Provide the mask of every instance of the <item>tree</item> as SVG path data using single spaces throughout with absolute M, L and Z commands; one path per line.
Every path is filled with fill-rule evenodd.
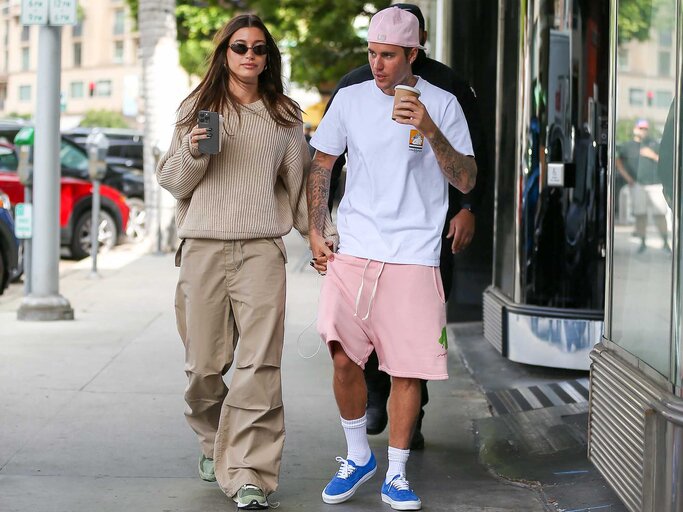
M 341 3 L 329 0 L 253 0 L 249 3 L 255 6 L 267 25 L 271 28 L 277 40 L 286 42 L 289 47 L 291 57 L 292 81 L 308 87 L 316 87 L 323 94 L 331 92 L 337 82 L 345 73 L 367 61 L 365 40 L 356 26 L 367 26 L 370 18 L 377 11 L 389 6 L 390 0 L 367 1 L 363 0 L 347 0 Z
M 178 0 L 176 11 L 181 64 L 188 73 L 201 76 L 205 71 L 206 59 L 212 49 L 212 38 L 217 29 L 238 12 L 245 11 L 255 12 L 262 18 L 277 41 L 288 49 L 291 56 L 292 81 L 308 87 L 316 87 L 324 93 L 329 92 L 343 74 L 367 61 L 365 41 L 358 29 L 369 22 L 369 18 L 377 11 L 388 6 L 391 0 L 347 0 L 343 1 L 323 0 L 213 0 Z M 138 0 L 127 0 L 134 16 L 138 9 Z
M 618 10 L 619 25 L 618 29 L 619 45 L 623 44 L 631 40 L 644 41 L 649 39 L 652 28 L 656 28 L 661 30 L 672 29 L 675 20 L 674 3 L 670 0 L 620 0 Z

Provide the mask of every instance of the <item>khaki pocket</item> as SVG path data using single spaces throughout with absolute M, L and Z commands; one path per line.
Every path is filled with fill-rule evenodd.
M 272 239 L 276 246 L 278 247 L 282 254 L 284 259 L 284 261 L 286 264 L 288 260 L 287 258 L 287 254 L 285 245 L 281 237 L 277 237 Z
M 185 244 L 185 239 L 183 239 L 180 244 L 175 254 L 175 264 L 176 268 L 181 266 L 182 258 L 182 251 L 183 247 Z

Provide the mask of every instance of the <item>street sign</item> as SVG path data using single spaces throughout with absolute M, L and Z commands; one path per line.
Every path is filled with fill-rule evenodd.
M 46 25 L 48 22 L 48 0 L 22 0 L 21 11 L 21 25 Z
M 76 8 L 77 4 L 77 0 L 49 0 L 49 25 L 77 25 L 77 12 Z
M 18 239 L 28 239 L 32 238 L 32 204 L 28 203 L 17 203 L 15 206 L 15 234 Z

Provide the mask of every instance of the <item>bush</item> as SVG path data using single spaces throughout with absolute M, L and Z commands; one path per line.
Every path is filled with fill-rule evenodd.
M 118 128 L 130 128 L 128 123 L 121 113 L 113 111 L 103 110 L 88 110 L 78 126 L 85 127 Z

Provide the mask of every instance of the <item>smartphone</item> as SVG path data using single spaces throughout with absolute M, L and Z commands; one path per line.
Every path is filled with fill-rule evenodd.
M 211 138 L 205 139 L 200 139 L 198 142 L 199 151 L 204 154 L 218 154 L 220 150 L 219 114 L 215 112 L 201 110 L 198 114 L 198 128 L 210 128 Z

